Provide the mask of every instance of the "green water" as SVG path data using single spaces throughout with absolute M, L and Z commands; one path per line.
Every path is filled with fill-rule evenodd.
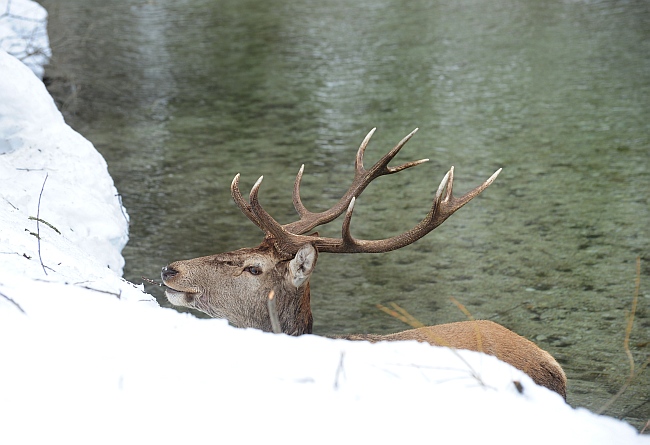
M 368 163 L 376 160 L 415 127 L 421 128 L 395 162 L 431 157 L 431 162 L 404 173 L 379 179 L 358 199 L 352 233 L 359 238 L 384 238 L 409 229 L 427 212 L 436 187 L 451 164 L 456 168 L 456 193 L 467 191 L 504 167 L 496 183 L 437 230 L 408 248 L 381 255 L 321 255 L 312 286 L 315 334 L 390 333 L 406 327 L 377 309 L 376 304 L 398 303 L 427 325 L 465 319 L 449 297 L 455 297 L 477 318 L 490 318 L 533 340 L 553 354 L 568 372 L 570 404 L 598 410 L 622 387 L 630 371 L 623 345 L 627 315 L 635 290 L 636 258 L 641 257 L 640 293 L 630 348 L 638 371 L 649 356 L 650 194 L 650 3 L 643 1 L 376 1 L 146 1 L 42 1 L 50 11 L 50 32 L 54 49 L 50 88 L 72 126 L 93 142 L 105 157 L 131 218 L 131 240 L 125 250 L 125 277 L 138 283 L 142 275 L 155 278 L 167 262 L 257 245 L 262 234 L 230 201 L 229 184 L 237 172 L 245 189 L 264 174 L 260 198 L 265 208 L 284 224 L 294 218 L 290 192 L 295 174 L 304 162 L 303 200 L 312 211 L 332 205 L 349 186 L 356 147 L 372 127 L 379 127 L 367 152 Z M 650 416 L 650 370 L 645 369 L 605 412 L 642 427 Z M 336 236 L 340 229 L 335 221 L 323 234 Z

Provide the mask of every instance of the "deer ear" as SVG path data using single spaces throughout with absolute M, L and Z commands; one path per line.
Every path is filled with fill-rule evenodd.
M 302 246 L 298 251 L 293 259 L 289 262 L 289 268 L 292 284 L 297 288 L 303 285 L 309 278 L 315 267 L 318 254 L 316 249 L 313 245 L 309 243 Z

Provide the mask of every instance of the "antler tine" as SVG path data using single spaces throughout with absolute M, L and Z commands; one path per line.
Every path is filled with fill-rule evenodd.
M 314 241 L 313 237 L 295 234 L 288 231 L 279 223 L 260 205 L 258 197 L 259 191 L 263 178 L 263 176 L 258 179 L 252 188 L 249 196 L 250 202 L 249 209 L 258 226 L 265 232 L 265 238 L 271 237 L 278 252 L 278 253 L 290 259 L 302 245 Z
M 343 244 L 350 245 L 354 244 L 355 242 L 351 235 L 350 230 L 351 219 L 353 212 L 354 206 L 357 199 L 353 197 L 347 209 L 345 217 L 342 226 L 342 238 Z
M 249 203 L 245 201 L 238 187 L 240 176 L 239 172 L 234 178 L 231 184 L 231 195 L 235 203 L 239 208 L 246 216 L 250 220 L 263 230 L 264 230 L 258 218 L 254 214 Z
M 249 197 L 250 203 L 250 210 L 259 223 L 258 226 L 265 232 L 266 236 L 272 235 L 276 241 L 276 246 L 279 252 L 284 254 L 291 255 L 299 248 L 300 244 L 291 242 L 295 235 L 286 231 L 283 226 L 279 223 L 260 205 L 258 197 L 259 190 L 264 176 L 261 176 L 251 189 Z M 291 247 L 297 244 L 295 250 Z
M 429 161 L 429 158 L 419 160 L 415 161 L 406 163 L 396 167 L 387 167 L 388 172 L 389 174 L 396 173 L 405 169 L 413 167 Z M 391 153 L 395 152 L 391 158 L 395 156 L 401 149 L 412 137 L 420 128 L 415 128 L 413 131 L 402 139 L 391 152 Z
M 428 159 L 424 159 L 412 162 L 406 163 L 396 167 L 388 167 L 388 163 L 396 156 L 403 147 L 413 136 L 418 130 L 416 127 L 412 132 L 407 135 L 390 151 L 379 160 L 370 170 L 370 172 L 381 172 L 379 175 L 396 173 L 403 170 L 423 163 L 428 161 Z
M 446 189 L 447 191 L 443 200 L 448 201 L 453 198 L 452 195 L 453 191 L 454 173 L 454 166 L 451 166 L 451 167 L 447 175 L 448 177 L 448 185 Z
M 342 231 L 342 239 L 336 239 L 317 237 L 312 241 L 320 252 L 341 253 L 380 253 L 398 249 L 416 241 L 435 229 L 454 213 L 492 184 L 501 171 L 499 168 L 488 180 L 459 198 L 454 198 L 452 193 L 454 168 L 453 167 L 446 173 L 438 188 L 431 209 L 423 220 L 413 228 L 399 235 L 390 238 L 379 240 L 356 240 L 350 234 L 350 222 L 352 214 L 353 204 L 348 207 Z
M 453 177 L 454 169 L 452 166 L 448 173 L 449 177 L 449 183 L 447 187 L 447 192 L 443 201 L 444 204 L 449 204 L 448 213 L 448 217 L 462 207 L 492 184 L 502 170 L 502 168 L 500 168 L 487 180 L 482 184 L 458 198 L 453 198 Z
M 363 140 L 358 149 L 355 161 L 355 170 L 357 171 L 364 170 L 363 163 L 363 157 L 368 144 L 371 138 L 376 130 L 376 126 L 369 131 L 369 132 Z
M 317 226 L 325 224 L 335 219 L 345 212 L 352 198 L 358 197 L 373 180 L 380 176 L 399 172 L 405 169 L 416 166 L 428 161 L 428 158 L 403 164 L 396 167 L 387 167 L 388 164 L 417 131 L 417 128 L 402 139 L 389 153 L 384 156 L 367 171 L 363 165 L 363 157 L 370 140 L 377 128 L 373 128 L 366 136 L 358 149 L 355 162 L 355 175 L 351 185 L 340 201 L 328 210 L 319 213 L 309 212 L 302 203 L 299 194 L 300 181 L 302 177 L 303 169 L 299 172 L 294 185 L 294 194 L 293 199 L 296 210 L 300 216 L 300 220 L 283 226 L 286 231 L 295 234 L 304 234 Z
M 425 158 L 420 160 L 416 161 L 409 162 L 396 167 L 388 167 L 388 172 L 389 174 L 396 173 L 405 169 L 413 167 L 424 163 L 429 161 L 431 159 Z
M 258 179 L 251 189 L 251 191 L 249 195 L 249 199 L 251 204 L 251 209 L 254 205 L 254 203 L 259 204 L 257 197 L 258 197 L 259 189 L 263 180 L 263 175 L 258 178 Z
M 451 186 L 447 187 L 450 177 L 453 184 L 453 165 L 444 177 L 439 186 L 436 193 L 434 200 L 434 208 L 438 208 L 442 200 L 443 191 L 447 190 L 448 192 L 445 197 L 445 200 L 447 200 L 450 194 Z
M 300 169 L 296 177 L 294 184 L 293 194 L 292 196 L 294 208 L 301 217 L 310 213 L 303 204 L 301 200 L 300 193 L 300 185 L 304 170 L 304 164 L 302 164 Z

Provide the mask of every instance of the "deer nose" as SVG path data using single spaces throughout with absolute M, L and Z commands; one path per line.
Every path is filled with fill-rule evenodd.
M 178 271 L 170 267 L 166 266 L 162 268 L 161 273 L 161 277 L 163 281 L 171 279 L 173 277 L 178 274 Z

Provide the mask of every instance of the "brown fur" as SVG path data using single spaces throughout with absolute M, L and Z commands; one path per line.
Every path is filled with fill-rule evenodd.
M 214 318 L 226 318 L 231 325 L 242 328 L 255 328 L 270 332 L 272 328 L 268 310 L 267 301 L 270 291 L 274 289 L 277 309 L 283 332 L 293 336 L 312 332 L 312 315 L 310 305 L 309 280 L 297 287 L 292 284 L 290 278 L 290 261 L 276 254 L 275 250 L 265 242 L 256 249 L 248 248 L 210 256 L 175 262 L 166 267 L 162 274 L 163 281 L 167 287 L 166 295 L 170 303 L 199 310 Z M 252 266 L 262 269 L 262 274 L 253 275 L 245 268 Z
M 566 399 L 566 377 L 564 371 L 553 357 L 530 341 L 500 325 L 491 321 L 482 320 L 451 323 L 414 329 L 386 335 L 362 334 L 341 336 L 347 340 L 363 340 L 373 342 L 414 340 L 440 346 L 444 346 L 482 352 L 494 356 L 503 361 L 528 374 L 537 384 L 548 388 L 556 392 Z

